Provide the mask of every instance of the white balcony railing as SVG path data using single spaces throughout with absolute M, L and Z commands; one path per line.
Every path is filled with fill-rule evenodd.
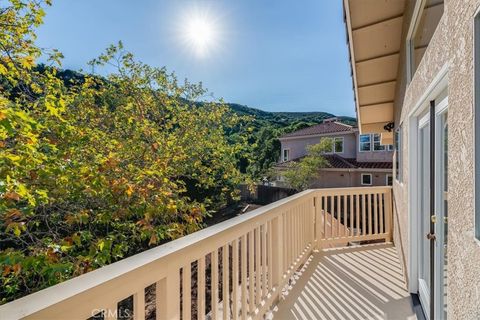
M 6 304 L 0 307 L 0 319 L 87 319 L 95 315 L 99 319 L 144 319 L 148 309 L 149 315 L 154 308 L 158 319 L 254 319 L 261 318 L 278 299 L 280 292 L 292 275 L 315 248 L 344 245 L 349 242 L 381 239 L 390 240 L 392 213 L 391 187 L 370 187 L 308 190 L 155 248 Z M 145 289 L 155 283 L 153 302 L 145 303 Z M 129 299 L 133 306 L 126 310 L 119 308 L 119 302 Z

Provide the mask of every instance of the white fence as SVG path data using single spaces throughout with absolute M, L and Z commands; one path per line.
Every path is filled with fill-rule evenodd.
M 146 311 L 154 309 L 157 319 L 260 319 L 273 305 L 293 272 L 297 270 L 314 249 L 336 245 L 345 245 L 349 242 L 380 239 L 391 240 L 392 214 L 391 187 L 370 187 L 308 190 L 155 248 L 6 304 L 0 307 L 0 319 L 88 319 L 95 315 L 97 319 L 145 319 Z M 145 289 L 155 283 L 153 304 L 147 308 Z M 130 308 L 119 308 L 119 302 L 128 300 L 132 303 Z

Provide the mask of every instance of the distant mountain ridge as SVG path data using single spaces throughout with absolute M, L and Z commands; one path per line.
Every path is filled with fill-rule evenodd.
M 356 126 L 356 119 L 348 116 L 337 116 L 327 112 L 274 112 L 266 111 L 234 103 L 227 103 L 228 106 L 235 112 L 240 115 L 246 115 L 254 117 L 259 121 L 266 121 L 281 126 L 287 126 L 293 123 L 298 122 L 310 123 L 314 124 L 323 122 L 323 120 L 334 117 L 338 118 L 340 122 L 351 125 Z

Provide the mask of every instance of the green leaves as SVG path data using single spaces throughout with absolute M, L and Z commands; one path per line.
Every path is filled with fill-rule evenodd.
M 118 69 L 105 78 L 76 73 L 76 81 L 65 77 L 67 73 L 52 67 L 38 66 L 35 61 L 43 52 L 34 45 L 35 27 L 43 21 L 43 6 L 35 1 L 13 1 L 0 5 L 0 25 L 9 24 L 7 28 L 0 28 L 0 106 L 0 264 L 4 269 L 0 281 L 0 295 L 3 303 L 195 231 L 203 227 L 203 220 L 207 213 L 217 210 L 236 197 L 235 188 L 244 178 L 238 168 L 238 160 L 246 149 L 247 139 L 238 135 L 234 141 L 225 135 L 245 120 L 232 114 L 222 102 L 198 103 L 206 93 L 201 84 L 181 83 L 163 68 L 155 68 L 136 61 L 132 54 L 125 52 L 121 43 L 108 48 L 105 53 L 91 63 L 92 69 L 115 64 Z M 57 51 L 46 53 L 52 63 L 60 66 L 62 55 Z
M 328 162 L 322 155 L 329 150 L 331 150 L 332 144 L 331 139 L 322 139 L 319 144 L 313 145 L 307 147 L 307 156 L 296 162 L 291 162 L 289 168 L 285 171 L 284 175 L 287 182 L 292 188 L 299 190 L 308 189 L 313 181 L 314 181 L 320 177 L 320 169 L 330 166 Z

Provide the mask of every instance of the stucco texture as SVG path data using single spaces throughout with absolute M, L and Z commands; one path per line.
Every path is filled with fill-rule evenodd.
M 448 65 L 448 98 L 449 104 L 448 115 L 449 135 L 448 178 L 449 192 L 448 213 L 448 270 L 447 311 L 450 319 L 480 319 L 480 243 L 474 238 L 474 147 L 474 140 L 473 39 L 473 17 L 480 4 L 480 0 L 446 0 L 444 14 L 424 56 L 410 84 L 406 85 L 405 64 L 405 53 L 401 58 L 395 105 L 395 124 L 403 128 L 403 147 L 401 155 L 403 167 L 401 181 L 394 183 L 395 212 L 394 223 L 394 239 L 407 277 L 410 270 L 410 246 L 413 235 L 409 231 L 410 219 L 415 219 L 417 213 L 408 211 L 409 195 L 408 190 L 411 185 L 409 179 L 409 115 L 427 89 L 444 65 Z M 408 1 L 404 22 L 404 39 L 414 5 L 414 1 Z M 402 52 L 407 52 L 403 46 Z M 412 282 L 417 279 L 407 279 Z

